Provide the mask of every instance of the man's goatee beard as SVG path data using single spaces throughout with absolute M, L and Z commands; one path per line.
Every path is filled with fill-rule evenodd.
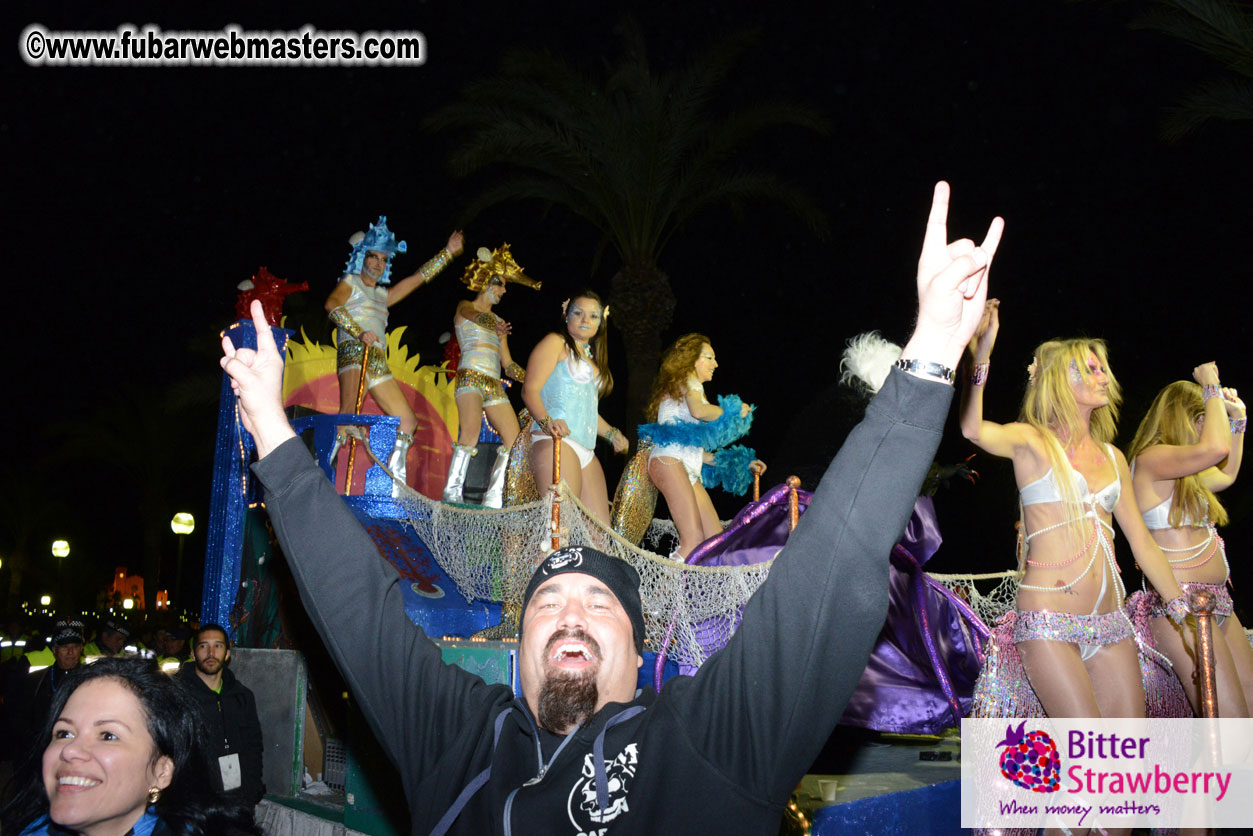
M 539 697 L 537 720 L 542 728 L 557 733 L 565 733 L 569 728 L 586 723 L 594 714 L 598 700 L 598 688 L 593 671 L 571 674 L 551 674 L 545 679 Z

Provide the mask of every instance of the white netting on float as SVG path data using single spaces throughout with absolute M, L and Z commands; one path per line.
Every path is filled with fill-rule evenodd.
M 1019 576 L 1016 570 L 998 573 L 980 574 L 942 574 L 928 573 L 929 577 L 942 584 L 970 606 L 987 627 L 993 627 L 1002 615 L 1014 607 L 1019 584 Z
M 551 549 L 552 503 L 560 501 L 561 543 L 586 544 L 629 562 L 640 574 L 647 642 L 654 649 L 660 648 L 672 622 L 674 629 L 669 648 L 669 658 L 682 665 L 699 666 L 712 651 L 724 645 L 736 628 L 742 607 L 766 578 L 772 561 L 748 566 L 716 567 L 688 566 L 631 544 L 594 518 L 575 497 L 570 496 L 563 481 L 560 496 L 498 510 L 449 505 L 406 490 L 400 501 L 409 522 L 466 599 L 503 602 L 505 629 L 516 631 L 522 597 L 534 568 Z M 654 520 L 647 543 L 674 533 L 672 523 Z

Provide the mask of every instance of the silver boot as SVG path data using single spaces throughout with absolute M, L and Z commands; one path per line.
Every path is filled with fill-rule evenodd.
M 442 495 L 443 502 L 463 502 L 463 490 L 467 471 L 470 459 L 476 452 L 475 448 L 454 443 L 452 459 L 449 468 L 446 483 Z
M 392 488 L 392 496 L 396 499 L 400 494 L 400 484 L 407 484 L 407 455 L 414 440 L 411 434 L 398 430 L 395 445 L 388 459 L 388 469 L 394 477 Z
M 509 456 L 509 448 L 501 444 L 497 451 L 496 459 L 493 465 L 487 490 L 484 495 L 482 506 L 499 509 L 503 507 L 503 493 Z

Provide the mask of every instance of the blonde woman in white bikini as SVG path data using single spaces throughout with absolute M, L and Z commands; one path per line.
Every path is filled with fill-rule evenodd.
M 1247 718 L 1253 691 L 1253 653 L 1225 585 L 1229 576 L 1225 546 L 1215 527 L 1226 524 L 1229 517 L 1215 494 L 1233 485 L 1241 464 L 1247 409 L 1234 389 L 1222 389 L 1216 364 L 1210 362 L 1194 368 L 1192 381 L 1175 381 L 1162 390 L 1151 405 L 1127 454 L 1133 463 L 1133 482 L 1142 518 L 1171 565 L 1176 582 L 1186 591 L 1199 588 L 1209 590 L 1216 598 L 1215 614 L 1222 640 L 1214 643 L 1219 716 Z M 1151 607 L 1150 628 L 1158 648 L 1169 658 L 1195 713 L 1199 713 L 1199 685 L 1194 681 L 1195 633 L 1166 619 L 1159 594 L 1148 589 L 1145 604 Z
M 1035 350 L 1019 421 L 1003 425 L 983 419 L 983 393 L 999 323 L 999 302 L 989 299 L 983 320 L 970 345 L 972 367 L 963 392 L 961 423 L 964 436 L 989 453 L 1012 459 L 1020 493 L 1023 542 L 1019 557 L 1020 583 L 1010 653 L 1017 651 L 1029 685 L 1048 717 L 1143 717 L 1145 709 L 1136 641 L 1123 607 L 1125 593 L 1114 556 L 1112 518 L 1116 518 L 1140 567 L 1163 595 L 1172 616 L 1183 620 L 1187 609 L 1166 559 L 1140 518 L 1125 457 L 1112 446 L 1121 391 L 1108 365 L 1105 344 L 1099 340 L 1080 339 L 1047 341 Z

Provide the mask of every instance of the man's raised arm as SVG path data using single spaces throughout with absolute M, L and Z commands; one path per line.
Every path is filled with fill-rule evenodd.
M 1004 226 L 1000 217 L 993 220 L 981 246 L 967 239 L 948 243 L 946 226 L 949 190 L 944 182 L 937 183 L 917 273 L 919 309 L 916 330 L 901 355 L 906 370 L 894 369 L 820 482 L 810 506 L 772 567 L 768 580 L 747 604 L 742 625 L 725 648 L 706 662 L 691 683 L 681 683 L 671 703 L 684 715 L 693 746 L 736 784 L 760 798 L 786 798 L 836 725 L 860 676 L 886 614 L 889 553 L 901 535 L 939 441 L 953 390 L 945 372 L 955 368 L 982 314 L 987 292 L 986 275 Z
M 283 361 L 257 301 L 250 308 L 257 333 L 257 350 L 238 349 L 224 337 L 222 364 L 239 399 L 241 420 L 256 442 L 260 459 L 253 467 L 266 489 L 267 510 L 288 561 L 306 609 L 379 740 L 406 777 L 406 788 L 436 761 L 445 748 L 448 730 L 483 721 L 474 715 L 488 711 L 487 685 L 478 677 L 442 663 L 440 652 L 405 613 L 398 577 L 298 439 L 287 420 L 281 401 Z M 429 729 L 423 734 L 396 734 L 397 728 Z

